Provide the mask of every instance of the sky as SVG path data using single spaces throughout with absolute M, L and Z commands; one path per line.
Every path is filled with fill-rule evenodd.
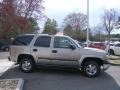
M 69 13 L 73 13 L 74 12 L 78 13 L 80 12 L 86 14 L 87 12 L 87 0 L 44 0 L 44 4 L 45 10 L 44 12 L 47 16 L 48 17 L 52 19 L 54 18 L 58 23 L 59 27 L 61 27 L 64 19 Z M 109 9 L 114 8 L 118 10 L 120 9 L 120 0 L 89 0 L 89 12 L 90 16 L 89 17 L 90 19 L 89 24 L 90 22 L 90 27 L 94 27 L 95 26 L 99 23 L 100 23 L 100 19 L 105 9 Z

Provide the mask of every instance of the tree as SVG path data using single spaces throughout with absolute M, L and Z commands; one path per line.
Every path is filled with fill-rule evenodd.
M 115 29 L 120 29 L 120 15 L 115 23 Z
M 34 31 L 39 30 L 39 27 L 37 22 L 36 19 L 31 17 L 31 18 L 28 19 L 30 24 L 30 32 L 36 32 Z
M 102 18 L 103 22 L 103 26 L 104 26 L 108 36 L 108 40 L 109 44 L 110 44 L 110 37 L 112 30 L 113 32 L 114 26 L 116 15 L 116 11 L 113 9 L 109 9 L 111 10 L 105 10 Z M 109 52 L 108 52 L 110 55 L 110 51 L 109 48 L 110 50 L 110 45 L 108 47 Z
M 57 29 L 57 23 L 54 19 L 52 20 L 48 18 L 46 22 L 45 21 L 44 29 L 42 33 L 45 34 L 56 34 L 58 30 Z
M 34 18 L 34 20 L 37 20 L 39 18 L 40 21 L 41 18 L 40 17 L 44 16 L 43 15 L 42 12 L 43 8 L 42 3 L 43 0 L 4 0 L 0 2 L 0 36 L 1 36 L 0 38 L 4 38 L 8 39 L 12 37 L 14 37 L 20 34 L 29 33 L 34 32 L 32 31 L 31 30 L 31 26 L 32 28 L 31 20 L 29 19 Z
M 116 11 L 113 9 L 109 10 L 105 10 L 103 16 L 102 15 L 102 20 L 103 26 L 104 26 L 106 31 L 108 35 L 109 43 L 110 41 L 110 35 L 114 27 L 114 24 L 116 16 Z
M 74 38 L 75 39 L 80 40 L 78 41 L 82 40 L 85 40 L 86 39 L 84 31 L 86 29 L 87 25 L 87 16 L 85 14 L 79 13 L 72 13 L 68 15 L 67 15 L 65 19 L 64 20 L 63 27 L 64 25 L 64 34 L 66 34 Z M 69 29 L 70 28 L 72 29 Z
M 71 25 L 72 26 L 74 30 L 82 30 L 86 29 L 87 23 L 87 16 L 85 14 L 79 13 L 72 13 L 68 15 L 67 15 L 65 19 L 64 20 L 64 25 Z
M 64 33 L 65 35 L 72 36 L 70 37 L 74 38 L 74 34 L 73 36 L 74 32 L 73 29 L 71 25 L 66 25 L 64 28 L 63 34 Z
M 92 30 L 93 35 L 91 36 L 93 37 L 92 40 L 95 41 L 104 41 L 105 39 L 104 35 L 105 37 L 104 33 L 105 35 L 106 31 L 102 24 L 100 23 L 96 25 Z

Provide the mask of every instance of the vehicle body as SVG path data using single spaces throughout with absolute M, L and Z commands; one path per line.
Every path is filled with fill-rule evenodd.
M 109 64 L 107 60 L 106 53 L 105 51 L 96 49 L 88 48 L 83 48 L 71 38 L 67 36 L 63 36 L 47 35 L 41 34 L 31 35 L 27 34 L 29 35 L 25 35 L 19 36 L 14 40 L 12 45 L 10 47 L 10 60 L 15 62 L 20 65 L 21 70 L 25 72 L 29 72 L 32 71 L 35 66 L 40 64 L 41 65 L 47 64 L 52 65 L 60 65 L 69 66 L 74 66 L 81 70 L 89 77 L 94 77 L 100 74 L 101 69 L 107 69 L 109 66 Z
M 105 50 L 106 49 L 106 45 L 102 42 L 92 42 L 89 46 L 89 47 L 94 48 Z
M 112 55 L 120 55 L 120 43 L 113 43 L 115 44 L 110 44 L 110 49 L 107 49 L 108 52 Z M 108 47 L 109 47 L 109 46 L 108 45 Z

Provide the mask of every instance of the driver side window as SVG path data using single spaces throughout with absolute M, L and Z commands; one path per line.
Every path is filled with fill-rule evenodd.
M 54 48 L 69 48 L 69 46 L 73 44 L 68 38 L 62 37 L 55 37 L 54 40 Z

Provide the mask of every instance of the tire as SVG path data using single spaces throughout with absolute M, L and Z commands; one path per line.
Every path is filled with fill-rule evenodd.
M 115 55 L 113 50 L 111 48 L 109 51 L 110 55 Z
M 83 71 L 86 76 L 90 78 L 92 78 L 98 76 L 100 74 L 101 68 L 100 70 L 100 65 L 95 61 L 86 61 L 83 66 Z
M 8 52 L 9 50 L 9 48 L 5 48 L 5 51 Z
M 35 67 L 35 63 L 34 63 L 32 58 L 28 57 L 22 57 L 20 61 L 20 65 L 19 66 L 21 71 L 25 72 L 26 73 L 32 72 L 33 71 Z

